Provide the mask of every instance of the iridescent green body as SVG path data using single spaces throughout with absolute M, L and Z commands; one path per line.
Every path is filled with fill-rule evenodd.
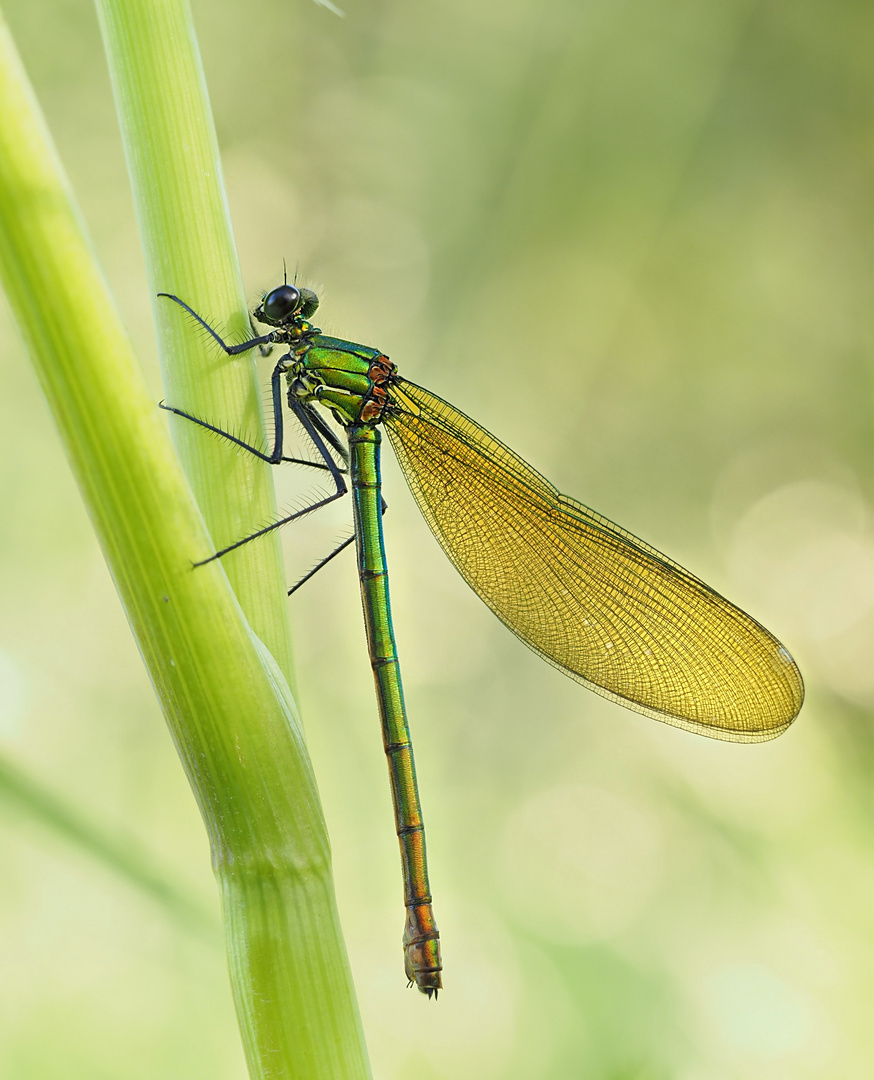
M 388 361 L 377 349 L 317 334 L 308 337 L 306 329 L 300 347 L 291 349 L 295 362 L 287 373 L 290 390 L 303 402 L 314 400 L 331 410 L 338 422 L 345 427 L 358 422 L 366 401 L 370 399 L 376 385 L 370 375 L 373 364 L 381 359 Z
M 436 992 L 442 986 L 439 936 L 431 905 L 423 821 L 391 613 L 388 574 L 383 536 L 379 424 L 382 418 L 381 387 L 395 369 L 378 350 L 317 334 L 304 337 L 299 348 L 291 350 L 295 362 L 286 370 L 290 395 L 303 402 L 316 401 L 329 409 L 346 431 L 350 452 L 349 465 L 352 494 L 358 569 L 366 632 L 390 777 L 396 829 L 400 846 L 407 918 L 403 938 L 406 974 L 424 993 Z
M 288 461 L 329 471 L 335 492 L 214 553 L 211 560 L 343 497 L 349 490 L 339 458 L 349 463 L 356 531 L 292 588 L 290 594 L 355 539 L 362 600 L 390 777 L 403 867 L 406 911 L 404 946 L 406 974 L 429 997 L 442 987 L 439 939 L 431 908 L 422 818 L 392 622 L 383 534 L 380 465 L 381 425 L 385 427 L 407 483 L 433 533 L 465 580 L 510 630 L 541 657 L 583 685 L 624 706 L 687 730 L 729 741 L 757 742 L 776 737 L 792 723 L 804 700 L 803 680 L 789 652 L 764 627 L 671 559 L 576 500 L 566 496 L 504 444 L 448 402 L 398 375 L 386 356 L 376 349 L 324 335 L 308 321 L 319 305 L 315 292 L 284 283 L 266 295 L 252 317 L 274 329 L 237 345 L 229 345 L 183 301 L 169 293 L 231 356 L 263 345 L 288 345 L 271 376 L 275 437 L 269 453 L 204 420 L 171 406 L 169 410 L 227 439 L 272 465 Z M 288 383 L 288 403 L 321 461 L 283 456 L 282 376 Z M 347 434 L 348 451 L 314 406 L 325 407 Z

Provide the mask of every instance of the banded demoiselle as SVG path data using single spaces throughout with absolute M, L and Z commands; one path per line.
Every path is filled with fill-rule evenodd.
M 389 770 L 403 873 L 406 918 L 403 945 L 407 978 L 429 997 L 442 987 L 439 936 L 432 910 L 422 816 L 393 628 L 383 534 L 380 459 L 381 427 L 385 428 L 419 508 L 452 563 L 493 612 L 530 648 L 570 677 L 619 704 L 690 731 L 729 741 L 756 742 L 776 737 L 790 725 L 803 703 L 803 679 L 789 652 L 764 627 L 672 560 L 584 505 L 564 495 L 501 442 L 447 402 L 400 376 L 386 355 L 376 349 L 324 335 L 308 321 L 319 305 L 315 292 L 284 283 L 266 294 L 252 317 L 273 330 L 229 346 L 212 327 L 177 296 L 160 294 L 178 303 L 231 356 L 258 346 L 288 345 L 271 378 L 275 437 L 269 454 L 205 420 L 170 406 L 163 407 L 221 436 L 274 466 L 288 460 L 328 471 L 334 493 L 218 551 L 212 559 L 346 495 L 351 482 L 355 533 L 294 586 L 291 593 L 354 540 L 368 643 Z M 287 402 L 321 460 L 316 462 L 283 456 L 282 376 L 287 382 Z M 318 409 L 325 409 L 346 435 L 346 445 Z

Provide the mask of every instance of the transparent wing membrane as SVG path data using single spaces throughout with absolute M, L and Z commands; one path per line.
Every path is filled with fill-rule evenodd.
M 676 726 L 728 741 L 754 742 L 774 738 L 789 726 L 801 707 L 804 692 L 800 672 L 786 649 L 761 625 L 669 558 L 573 499 L 563 495 L 508 448 L 458 410 L 421 387 L 399 378 L 393 387 L 385 427 L 421 511 L 456 568 L 495 614 L 539 655 L 591 689 L 626 706 Z

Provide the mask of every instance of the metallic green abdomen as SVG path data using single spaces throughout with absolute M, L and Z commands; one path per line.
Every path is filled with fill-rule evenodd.
M 381 431 L 369 425 L 355 425 L 349 428 L 350 466 L 360 582 L 364 617 L 382 727 L 383 743 L 388 761 L 397 835 L 400 843 L 407 916 L 403 938 L 406 976 L 429 996 L 442 987 L 439 936 L 431 905 L 423 825 L 412 749 L 392 623 L 387 570 L 382 529 L 382 507 L 379 451 Z

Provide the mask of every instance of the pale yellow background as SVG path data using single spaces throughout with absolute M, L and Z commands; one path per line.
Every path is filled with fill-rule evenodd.
M 404 372 L 475 416 L 565 490 L 675 556 L 773 629 L 803 666 L 809 698 L 794 729 L 766 746 L 722 745 L 669 728 L 600 700 L 540 662 L 501 626 L 459 579 L 428 533 L 392 461 L 386 461 L 387 534 L 396 621 L 429 834 L 435 906 L 444 944 L 445 990 L 436 1006 L 403 987 L 398 856 L 351 554 L 343 556 L 291 601 L 305 721 L 333 844 L 339 901 L 377 1078 L 392 1080 L 857 1080 L 871 1077 L 874 879 L 874 528 L 871 515 L 871 343 L 874 8 L 851 0 L 754 3 L 749 0 L 344 0 L 345 20 L 307 0 L 199 0 L 195 7 L 246 283 L 252 299 L 280 278 L 282 258 L 324 297 L 318 321 L 325 331 L 383 348 Z M 4 307 L 0 324 L 0 753 L 216 911 L 202 826 L 26 358 Z M 242 1080 L 244 1073 L 219 937 L 196 937 L 119 875 L 0 797 L 0 1075 L 16 1080 Z M 144 273 L 96 20 L 87 0 L 13 0 L 4 5 L 152 385 L 161 398 Z M 286 535 L 289 581 L 348 533 L 347 508 Z M 279 483 L 282 505 L 299 504 L 317 482 L 293 468 Z

